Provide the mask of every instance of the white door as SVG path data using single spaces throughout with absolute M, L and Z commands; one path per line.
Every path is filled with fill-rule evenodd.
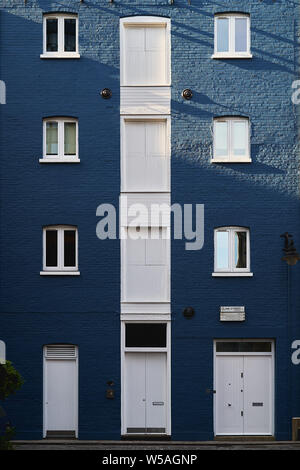
M 125 119 L 122 129 L 122 183 L 123 191 L 127 191 L 156 192 L 169 190 L 169 167 L 170 163 L 169 154 L 169 146 L 167 128 L 167 120 L 156 120 L 152 119 L 144 120 Z
M 143 25 L 132 25 L 125 28 L 125 51 L 124 63 L 125 67 L 124 74 L 124 84 L 128 86 L 131 85 L 142 85 L 146 86 L 157 85 L 163 85 L 167 82 L 166 69 L 166 30 L 165 25 L 155 25 L 157 26 Z
M 44 368 L 45 366 L 44 381 L 44 436 L 49 430 L 53 436 L 54 431 L 61 432 L 63 431 L 72 432 L 75 436 L 77 432 L 77 362 L 76 357 L 70 357 L 69 355 L 72 348 L 76 354 L 73 346 L 66 349 L 60 346 L 59 350 L 55 347 L 47 346 L 46 350 Z
M 216 428 L 218 434 L 243 434 L 243 417 L 241 412 L 243 409 L 243 384 L 242 380 L 243 366 L 243 357 L 235 356 L 217 356 L 216 363 Z
M 166 413 L 167 415 L 166 390 L 167 356 L 166 353 L 126 353 L 125 358 L 125 419 L 126 433 L 142 434 L 149 433 L 157 434 L 166 433 Z
M 215 387 L 216 391 L 215 402 L 216 424 L 216 434 L 239 435 L 267 435 L 272 434 L 272 415 L 273 411 L 272 388 L 272 356 L 254 355 L 245 356 L 235 355 L 216 356 L 216 372 Z
M 245 356 L 244 359 L 244 427 L 244 433 L 248 435 L 253 434 L 270 434 L 272 426 L 272 356 Z

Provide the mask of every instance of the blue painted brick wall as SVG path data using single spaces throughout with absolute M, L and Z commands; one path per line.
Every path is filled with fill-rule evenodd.
M 300 250 L 299 209 L 299 162 L 297 148 L 296 106 L 291 101 L 292 83 L 297 77 L 297 3 L 282 1 L 198 1 L 176 0 L 172 6 L 165 0 L 116 0 L 112 5 L 106 0 L 67 1 L 28 1 L 25 7 L 22 1 L 1 0 L 1 78 L 7 85 L 7 104 L 1 107 L 1 300 L 0 337 L 7 342 L 7 352 L 26 380 L 25 385 L 5 406 L 20 438 L 40 438 L 42 431 L 42 345 L 53 342 L 70 342 L 79 345 L 80 365 L 80 438 L 120 438 L 120 342 L 119 313 L 120 291 L 120 253 L 118 241 L 99 241 L 96 236 L 96 208 L 100 203 L 109 202 L 117 207 L 120 186 L 119 115 L 119 18 L 132 15 L 157 15 L 171 17 L 172 39 L 172 202 L 205 204 L 205 244 L 201 252 L 184 251 L 184 241 L 172 241 L 172 435 L 174 439 L 209 439 L 213 437 L 213 417 L 212 396 L 205 391 L 213 386 L 213 338 L 274 338 L 276 342 L 276 438 L 290 439 L 290 417 L 300 415 L 300 366 L 291 366 L 287 319 L 287 270 L 281 259 L 282 240 L 278 235 L 287 230 L 294 234 L 296 244 Z M 213 279 L 213 228 L 222 225 L 250 226 L 252 278 Z M 40 277 L 42 258 L 42 225 L 59 223 L 79 225 L 79 277 Z M 252 165 L 210 165 L 212 146 L 211 126 L 213 117 L 227 114 L 250 116 Z M 42 154 L 42 117 L 52 115 L 69 115 L 78 117 L 81 164 L 77 165 L 39 165 L 38 160 Z M 214 24 L 213 14 L 222 11 L 243 11 L 251 14 L 252 60 L 212 60 Z M 79 12 L 80 60 L 42 60 L 42 13 L 57 10 Z M 293 339 L 300 339 L 299 265 L 290 270 L 290 305 Z M 220 324 L 219 305 L 246 305 L 246 322 L 241 324 Z M 116 381 L 116 400 L 105 400 L 106 380 Z M 195 308 L 196 314 L 192 320 L 183 319 L 182 309 L 189 304 Z M 111 100 L 102 100 L 98 93 L 105 86 L 114 92 Z M 193 99 L 188 102 L 182 99 L 181 92 L 186 87 L 193 89 Z

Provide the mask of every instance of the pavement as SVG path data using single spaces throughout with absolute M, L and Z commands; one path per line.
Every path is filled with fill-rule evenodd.
M 12 441 L 15 450 L 71 450 L 120 451 L 148 450 L 155 451 L 159 450 L 168 451 L 179 451 L 184 450 L 188 451 L 195 450 L 232 450 L 236 451 L 241 450 L 296 450 L 300 451 L 300 441 L 295 442 L 291 441 L 272 441 L 268 442 L 264 441 L 203 441 L 199 442 L 193 441 L 153 441 L 149 442 L 141 441 L 114 441 L 70 440 L 52 440 L 48 439 L 46 440 L 23 441 L 19 440 Z

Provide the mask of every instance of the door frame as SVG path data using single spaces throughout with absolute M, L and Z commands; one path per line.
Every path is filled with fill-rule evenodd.
M 126 354 L 135 353 L 166 353 L 166 366 L 167 370 L 166 377 L 166 433 L 160 435 L 164 436 L 167 435 L 167 436 L 171 435 L 171 327 L 170 320 L 157 320 L 159 319 L 151 320 L 147 314 L 147 320 L 145 319 L 146 315 L 143 315 L 141 320 L 141 316 L 137 316 L 134 320 L 132 315 L 130 319 L 121 320 L 121 436 L 133 436 L 130 434 L 126 433 L 126 405 L 125 386 L 126 364 Z M 125 327 L 127 323 L 138 323 L 151 324 L 155 323 L 162 324 L 162 323 L 167 325 L 166 330 L 166 348 L 154 348 L 148 347 L 144 348 L 140 347 L 130 348 L 125 348 Z M 148 434 L 138 434 L 141 436 L 150 436 L 154 434 L 146 433 Z
M 47 419 L 46 404 L 47 382 L 47 361 L 50 360 L 54 361 L 58 361 L 61 359 L 47 359 L 46 354 L 47 346 L 70 346 L 70 344 L 63 343 L 65 344 L 47 344 L 43 346 L 43 438 L 46 438 L 47 430 Z M 78 346 L 72 344 L 75 348 L 76 353 L 75 358 L 65 359 L 66 360 L 75 362 L 75 398 L 74 411 L 75 433 L 75 437 L 78 438 L 78 414 L 79 402 L 78 398 L 79 392 L 78 388 L 79 384 L 78 350 Z
M 216 364 L 217 356 L 271 356 L 271 395 L 270 393 L 272 415 L 271 420 L 271 432 L 268 434 L 262 434 L 258 433 L 252 434 L 230 434 L 231 435 L 243 436 L 250 435 L 274 436 L 275 430 L 275 340 L 266 338 L 244 338 L 240 339 L 234 338 L 218 338 L 213 340 L 213 356 L 214 354 L 213 363 L 214 370 L 213 373 L 213 389 L 216 390 Z M 271 342 L 271 352 L 216 352 L 216 342 Z M 219 436 L 230 435 L 228 434 L 218 433 L 216 428 L 217 400 L 216 392 L 214 393 L 213 400 L 213 420 L 214 436 Z

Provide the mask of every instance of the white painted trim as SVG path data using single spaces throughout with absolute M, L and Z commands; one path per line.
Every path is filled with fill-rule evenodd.
M 75 389 L 75 407 L 74 411 L 75 419 L 74 418 L 75 424 L 75 435 L 78 439 L 78 435 L 79 403 L 79 353 L 78 348 L 75 344 L 76 353 L 76 357 L 64 360 L 75 361 L 76 365 Z M 46 403 L 47 399 L 46 394 L 47 386 L 47 370 L 46 372 L 47 365 L 47 361 L 52 360 L 46 357 L 46 351 L 48 344 L 43 346 L 43 438 L 46 438 L 47 428 L 46 415 L 47 417 L 46 408 Z M 54 360 L 60 360 L 58 359 L 52 359 Z
M 125 325 L 130 321 L 121 321 L 121 435 L 127 435 L 126 431 L 125 406 L 125 354 L 130 354 L 130 352 L 144 352 L 156 354 L 154 350 L 158 348 L 129 348 L 125 352 Z M 171 321 L 159 321 L 157 318 L 157 321 L 145 321 L 145 323 L 167 323 L 166 340 L 166 348 L 159 348 L 163 352 L 167 355 L 167 366 L 166 389 L 167 404 L 166 431 L 165 435 L 171 435 Z M 135 318 L 132 322 L 136 322 Z
M 46 53 L 40 54 L 40 58 L 43 59 L 80 59 L 80 54 L 79 54 L 75 52 L 74 53 L 70 52 L 65 52 L 67 53 L 59 53 L 58 55 L 56 52 L 54 56 L 54 53 Z
M 61 275 L 66 276 L 76 276 L 80 275 L 80 271 L 40 271 L 40 275 L 47 276 Z
M 79 42 L 78 38 L 79 32 L 79 19 L 77 13 L 48 13 L 43 15 L 43 52 L 40 56 L 40 58 L 45 59 L 54 58 L 52 59 L 73 58 L 80 58 L 80 54 L 78 53 L 79 47 Z M 76 23 L 76 51 L 72 52 L 67 51 L 66 53 L 64 50 L 64 19 L 75 19 Z M 46 25 L 49 18 L 58 19 L 58 33 L 57 31 L 58 39 L 58 51 L 52 52 L 47 51 Z
M 234 160 L 226 159 L 222 159 L 212 158 L 210 161 L 210 163 L 214 164 L 217 163 L 234 164 L 239 163 L 244 163 L 249 164 L 247 163 L 252 163 L 252 159 L 251 158 L 249 159 L 235 158 Z
M 262 338 L 228 338 L 224 339 L 222 338 L 218 338 L 213 341 L 213 384 L 213 390 L 216 390 L 216 360 L 217 356 L 272 356 L 272 368 L 271 372 L 272 390 L 271 396 L 272 404 L 271 432 L 270 434 L 262 434 L 258 433 L 246 435 L 275 435 L 275 391 L 276 387 L 275 380 L 275 343 L 274 339 Z M 238 352 L 236 353 L 232 352 L 220 353 L 216 351 L 216 344 L 218 341 L 227 342 L 270 342 L 272 346 L 272 352 L 261 352 L 253 353 L 247 352 Z M 213 395 L 213 415 L 214 431 L 214 435 L 242 435 L 240 434 L 216 434 L 216 404 L 217 397 L 215 393 Z
M 253 55 L 248 53 L 234 53 L 236 54 L 230 53 L 231 54 L 223 53 L 216 53 L 211 56 L 212 59 L 249 59 L 253 57 Z
M 61 158 L 57 158 L 45 157 L 39 159 L 39 163 L 76 163 L 80 163 L 80 159 L 78 158 L 65 158 L 67 157 Z
M 125 79 L 125 28 L 132 26 L 165 26 L 166 30 L 166 52 L 165 50 L 166 58 L 166 72 L 165 70 L 166 81 L 163 83 L 154 83 L 150 86 L 171 86 L 171 33 L 170 35 L 171 27 L 171 22 L 170 18 L 154 16 L 131 16 L 131 17 L 120 18 L 120 86 L 127 86 Z M 137 86 L 144 86 L 140 82 Z
M 253 273 L 251 272 L 213 272 L 212 275 L 214 277 L 253 277 Z
M 159 302 L 161 303 L 153 302 L 121 302 L 121 314 L 144 314 L 142 315 L 151 314 L 160 314 L 169 315 L 171 312 L 171 307 L 170 302 Z
M 161 323 L 166 321 L 170 321 L 171 319 L 171 315 L 169 314 L 155 314 L 157 313 L 151 314 L 139 314 L 133 313 L 131 314 L 121 314 L 120 319 L 122 320 L 120 321 L 131 322 L 150 322 L 152 323 L 157 321 Z

